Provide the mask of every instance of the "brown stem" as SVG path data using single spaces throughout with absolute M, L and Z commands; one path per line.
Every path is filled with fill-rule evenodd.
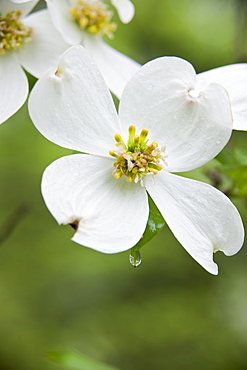
M 1 228 L 0 237 L 0 245 L 2 245 L 11 235 L 15 229 L 30 210 L 29 206 L 25 203 L 19 205 L 11 215 L 8 216 Z

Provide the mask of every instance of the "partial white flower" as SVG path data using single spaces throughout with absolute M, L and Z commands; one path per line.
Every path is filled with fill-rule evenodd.
M 111 96 L 98 69 L 82 46 L 74 46 L 64 53 L 56 70 L 52 70 L 38 81 L 32 91 L 29 101 L 29 113 L 36 127 L 44 136 L 53 142 L 64 147 L 90 154 L 74 154 L 56 160 L 45 170 L 42 181 L 42 193 L 47 206 L 59 224 L 71 224 L 77 231 L 71 240 L 104 253 L 117 253 L 133 247 L 140 239 L 145 229 L 149 212 L 147 192 L 153 199 L 177 239 L 196 261 L 212 274 L 217 274 L 217 266 L 213 261 L 213 253 L 219 249 L 227 255 L 233 255 L 241 248 L 244 237 L 243 225 L 239 213 L 228 198 L 210 185 L 178 176 L 170 173 L 190 170 L 202 165 L 213 158 L 226 144 L 232 132 L 232 117 L 228 94 L 221 85 L 211 84 L 205 89 L 198 89 L 195 72 L 191 64 L 179 58 L 167 57 L 159 58 L 144 65 L 131 79 L 124 90 L 117 115 Z
M 44 10 L 34 13 L 27 17 L 27 15 L 39 0 L 33 0 L 20 3 L 15 3 L 9 0 L 1 0 L 0 16 L 1 26 L 0 59 L 0 123 L 4 122 L 20 108 L 26 100 L 28 93 L 28 80 L 22 68 L 23 67 L 34 76 L 38 78 L 52 66 L 57 64 L 60 55 L 66 50 L 68 46 L 61 37 L 50 21 L 48 11 Z
M 111 0 L 112 5 L 117 9 L 118 13 L 120 18 L 123 23 L 129 23 L 132 19 L 134 15 L 135 11 L 135 9 L 133 3 L 129 0 Z
M 103 41 L 103 36 L 107 36 L 111 38 L 116 28 L 116 24 L 111 21 L 112 12 L 107 7 L 103 0 L 46 0 L 51 19 L 54 25 L 69 45 L 75 45 L 80 44 L 84 46 L 93 58 L 101 72 L 110 90 L 120 99 L 124 87 L 127 82 L 140 66 L 138 63 L 111 47 Z M 113 5 L 117 8 L 121 19 L 126 22 L 131 19 L 134 13 L 133 4 L 128 0 L 112 0 Z
M 217 68 L 198 74 L 197 77 L 200 88 L 203 88 L 212 82 L 220 83 L 227 90 L 230 99 L 233 117 L 233 129 L 238 130 L 242 130 L 247 131 L 247 63 L 242 63 L 238 64 L 234 64 L 221 67 Z

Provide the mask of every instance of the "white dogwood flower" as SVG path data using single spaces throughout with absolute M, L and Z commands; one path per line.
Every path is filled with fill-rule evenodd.
M 101 72 L 110 90 L 119 98 L 120 98 L 125 85 L 132 75 L 140 66 L 138 63 L 111 47 L 103 40 L 103 36 L 113 37 L 114 32 L 117 26 L 111 19 L 112 13 L 103 0 L 46 0 L 47 5 L 52 22 L 69 46 L 80 44 L 86 48 L 93 58 Z M 125 22 L 130 20 L 134 14 L 133 4 L 128 0 L 112 0 L 112 4 L 117 8 L 121 19 Z
M 196 261 L 212 274 L 217 274 L 217 266 L 213 261 L 213 252 L 220 250 L 227 255 L 233 255 L 241 248 L 244 237 L 242 221 L 236 208 L 224 194 L 207 184 L 185 178 L 171 173 L 191 170 L 204 164 L 215 156 L 226 144 L 232 132 L 232 117 L 228 94 L 220 84 L 211 84 L 204 90 L 197 89 L 196 74 L 191 64 L 179 58 L 169 57 L 159 58 L 142 66 L 125 87 L 117 114 L 110 94 L 98 69 L 84 48 L 80 46 L 74 46 L 63 54 L 57 68 L 50 71 L 37 82 L 32 91 L 29 101 L 29 113 L 36 127 L 46 138 L 61 146 L 88 154 L 74 154 L 60 158 L 47 167 L 43 175 L 42 184 L 42 193 L 47 206 L 59 224 L 70 224 L 77 231 L 71 240 L 104 253 L 117 253 L 133 247 L 141 238 L 147 223 L 149 211 L 147 192 L 150 195 L 177 239 Z
M 26 100 L 29 88 L 27 78 L 22 68 L 23 67 L 29 72 L 36 77 L 40 77 L 48 68 L 57 63 L 60 55 L 67 49 L 67 45 L 53 26 L 49 18 L 47 10 L 40 11 L 26 16 L 36 4 L 39 0 L 32 0 L 24 2 L 15 3 L 9 0 L 1 0 L 0 13 L 0 110 L 0 123 L 4 122 L 19 109 Z

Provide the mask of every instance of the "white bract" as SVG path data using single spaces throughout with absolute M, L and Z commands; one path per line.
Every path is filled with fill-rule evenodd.
M 229 95 L 233 117 L 233 129 L 238 130 L 242 130 L 247 131 L 247 63 L 241 63 L 239 64 L 234 64 L 221 67 L 217 68 L 201 73 L 197 75 L 198 84 L 199 88 L 205 88 L 206 85 L 212 82 L 221 83 L 227 91 Z
M 47 5 L 52 22 L 69 46 L 80 44 L 86 48 L 94 60 L 101 72 L 110 90 L 120 99 L 124 86 L 133 74 L 140 66 L 138 63 L 109 46 L 101 37 L 106 36 L 112 38 L 117 25 L 111 21 L 112 13 L 108 8 L 103 0 L 46 0 Z M 112 4 L 116 7 L 123 22 L 130 21 L 134 14 L 134 8 L 132 3 L 128 0 L 112 0 Z
M 241 248 L 244 237 L 243 225 L 238 212 L 229 199 L 222 193 L 209 185 L 172 174 L 171 171 L 176 172 L 187 171 L 202 165 L 213 158 L 226 144 L 232 132 L 232 117 L 228 94 L 220 84 L 211 84 L 202 90 L 197 88 L 196 75 L 192 65 L 182 59 L 171 57 L 159 58 L 142 66 L 125 87 L 117 114 L 110 94 L 98 69 L 82 46 L 74 46 L 63 54 L 56 69 L 50 71 L 37 82 L 30 96 L 29 103 L 29 112 L 36 127 L 46 138 L 61 146 L 88 154 L 74 154 L 56 160 L 45 170 L 42 181 L 42 193 L 47 206 L 59 224 L 71 224 L 76 231 L 72 241 L 105 253 L 117 253 L 133 247 L 141 238 L 147 223 L 149 211 L 147 192 L 150 195 L 177 239 L 196 261 L 212 274 L 217 274 L 217 266 L 213 261 L 213 253 L 219 249 L 227 255 L 233 255 Z
M 27 78 L 22 68 L 23 67 L 35 77 L 39 77 L 53 65 L 57 64 L 59 57 L 66 49 L 67 45 L 52 24 L 49 18 L 48 11 L 45 10 L 26 16 L 36 4 L 39 0 L 33 0 L 19 3 L 8 0 L 1 0 L 0 11 L 0 29 L 1 33 L 0 38 L 0 123 L 5 121 L 19 109 L 26 100 L 29 88 Z
M 111 0 L 112 5 L 117 9 L 119 17 L 123 23 L 127 23 L 131 21 L 134 15 L 135 11 L 135 9 L 133 3 L 129 0 Z

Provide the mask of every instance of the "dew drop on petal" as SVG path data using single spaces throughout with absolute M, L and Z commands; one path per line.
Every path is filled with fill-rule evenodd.
M 142 258 L 140 252 L 137 250 L 133 251 L 132 251 L 129 256 L 129 260 L 132 266 L 137 267 L 141 264 L 142 260 Z

